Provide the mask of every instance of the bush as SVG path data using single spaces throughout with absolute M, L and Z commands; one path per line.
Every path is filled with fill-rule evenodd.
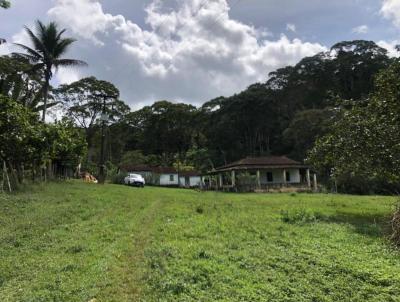
M 297 223 L 301 224 L 306 223 L 311 223 L 316 222 L 322 218 L 320 214 L 309 211 L 305 209 L 297 209 L 292 211 L 284 210 L 281 211 L 281 220 L 286 223 L 294 224 Z
M 392 228 L 392 232 L 391 239 L 394 244 L 398 247 L 400 247 L 400 201 L 399 201 L 396 206 L 392 218 L 391 222 Z
M 124 184 L 124 178 L 126 177 L 126 173 L 124 173 L 120 172 L 120 173 L 112 175 L 110 178 L 112 183 L 115 184 Z

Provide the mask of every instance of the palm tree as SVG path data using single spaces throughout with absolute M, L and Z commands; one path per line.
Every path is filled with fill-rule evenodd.
M 58 30 L 58 26 L 55 22 L 51 22 L 47 25 L 44 25 L 40 20 L 36 20 L 36 34 L 32 30 L 25 26 L 25 29 L 34 47 L 32 48 L 22 44 L 15 43 L 15 45 L 26 51 L 26 53 L 16 53 L 16 55 L 29 60 L 34 65 L 33 69 L 36 71 L 42 71 L 44 79 L 43 91 L 43 110 L 42 121 L 45 122 L 50 82 L 53 75 L 53 70 L 57 71 L 58 67 L 84 66 L 88 65 L 84 61 L 62 58 L 69 48 L 70 45 L 76 41 L 75 39 L 62 37 L 66 30 L 67 29 Z

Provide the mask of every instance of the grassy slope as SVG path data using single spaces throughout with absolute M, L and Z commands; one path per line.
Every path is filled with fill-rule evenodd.
M 104 187 L 77 183 L 53 184 L 34 192 L 5 197 L 0 195 L 0 301 L 87 301 L 95 297 L 99 301 L 378 301 L 400 301 L 400 253 L 390 249 L 383 236 L 386 220 L 394 200 L 386 197 L 360 197 L 350 196 L 273 194 L 269 195 L 201 193 L 192 191 L 156 188 L 139 189 L 110 185 Z M 290 214 L 301 213 L 302 208 L 322 219 L 315 222 L 287 223 L 282 221 L 281 210 L 288 210 Z

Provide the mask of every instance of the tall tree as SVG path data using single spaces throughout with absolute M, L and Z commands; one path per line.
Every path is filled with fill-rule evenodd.
M 316 146 L 311 151 L 309 157 L 311 163 L 322 172 L 326 171 L 337 180 L 343 179 L 347 181 L 352 178 L 357 178 L 367 182 L 376 183 L 377 181 L 392 185 L 397 185 L 397 189 L 400 182 L 400 79 L 400 62 L 395 62 L 386 70 L 381 71 L 376 79 L 375 90 L 364 102 L 353 102 L 353 106 L 349 109 L 341 107 L 338 119 L 330 128 L 327 134 L 317 140 Z
M 54 71 L 61 67 L 82 66 L 88 65 L 84 61 L 72 59 L 66 59 L 62 57 L 76 40 L 69 38 L 63 38 L 66 29 L 59 30 L 58 25 L 54 22 L 50 22 L 47 26 L 40 21 L 36 20 L 36 31 L 35 33 L 27 27 L 24 27 L 34 47 L 30 47 L 22 44 L 16 43 L 17 46 L 23 49 L 27 53 L 17 53 L 16 55 L 29 60 L 29 61 L 34 64 L 33 70 L 42 70 L 44 75 L 43 96 L 43 106 L 42 121 L 45 122 L 50 82 Z
M 120 92 L 113 84 L 106 81 L 99 80 L 94 77 L 88 77 L 67 85 L 62 85 L 55 92 L 56 97 L 65 107 L 67 116 L 71 118 L 77 125 L 85 130 L 89 150 L 88 159 L 92 159 L 94 143 L 94 137 L 96 133 L 96 127 L 104 110 L 109 118 L 109 122 L 113 123 L 119 120 L 129 112 L 129 106 L 119 99 Z

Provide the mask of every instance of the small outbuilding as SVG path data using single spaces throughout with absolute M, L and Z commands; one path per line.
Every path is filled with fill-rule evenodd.
M 188 172 L 183 172 L 179 173 L 180 181 L 180 186 L 188 188 L 201 187 L 202 185 L 202 178 L 200 174 L 198 172 L 194 171 L 186 171 Z
M 127 173 L 134 173 L 142 175 L 145 180 L 147 184 L 162 186 L 183 187 L 190 188 L 199 187 L 202 185 L 200 172 L 192 171 L 181 171 L 179 172 L 173 167 L 149 166 L 147 165 L 138 165 L 134 166 L 125 166 L 120 168 Z
M 265 156 L 263 157 L 248 157 L 218 168 L 210 172 L 205 181 L 208 187 L 220 190 L 236 190 L 251 191 L 260 190 L 267 191 L 274 189 L 288 187 L 302 189 L 312 189 L 312 184 L 316 190 L 317 184 L 316 174 L 311 172 L 309 167 L 297 161 L 291 159 L 285 156 Z M 313 179 L 310 178 L 313 173 Z

